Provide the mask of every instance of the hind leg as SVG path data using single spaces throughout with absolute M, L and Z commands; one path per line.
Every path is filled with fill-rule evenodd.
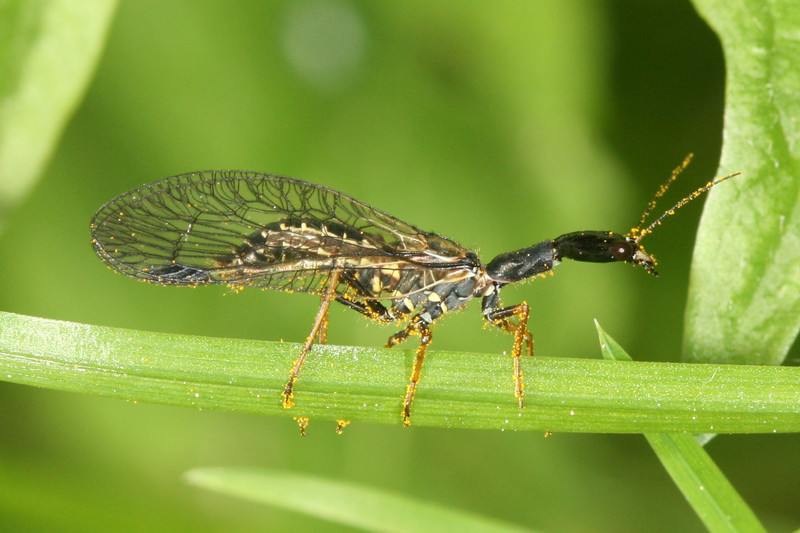
M 306 357 L 308 353 L 313 345 L 315 338 L 319 339 L 321 344 L 325 342 L 327 327 L 328 310 L 339 282 L 339 278 L 341 271 L 334 270 L 331 274 L 323 293 L 322 293 L 320 306 L 311 330 L 291 371 L 289 379 L 282 394 L 283 401 L 282 402 L 284 408 L 289 408 L 294 405 L 293 399 L 293 386 L 297 379 Z

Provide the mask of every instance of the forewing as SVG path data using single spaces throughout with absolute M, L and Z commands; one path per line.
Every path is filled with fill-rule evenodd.
M 92 222 L 93 244 L 100 257 L 114 269 L 138 279 L 169 284 L 197 284 L 220 283 L 317 293 L 325 284 L 333 268 L 368 268 L 375 259 L 398 269 L 422 269 L 460 262 L 467 252 L 450 240 L 421 230 L 332 189 L 282 176 L 240 171 L 206 171 L 176 176 L 137 188 L 110 201 L 98 211 Z

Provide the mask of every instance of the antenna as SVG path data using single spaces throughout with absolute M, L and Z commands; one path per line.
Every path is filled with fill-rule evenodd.
M 662 224 L 665 219 L 673 214 L 679 209 L 688 203 L 702 195 L 716 185 L 741 174 L 741 171 L 734 172 L 726 176 L 715 178 L 682 199 L 669 209 L 662 214 L 644 229 L 642 228 L 658 201 L 667 191 L 670 185 L 675 181 L 678 176 L 689 164 L 694 155 L 690 153 L 678 167 L 674 169 L 668 180 L 661 186 L 647 206 L 636 227 L 632 228 L 628 235 L 635 243 L 639 243 L 645 236 L 653 232 L 654 228 Z

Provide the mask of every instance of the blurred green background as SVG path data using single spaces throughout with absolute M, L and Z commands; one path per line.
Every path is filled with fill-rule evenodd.
M 0 303 L 2 310 L 44 317 L 145 330 L 300 342 L 309 330 L 318 302 L 315 297 L 250 290 L 235 294 L 225 288 L 179 289 L 136 283 L 105 268 L 91 250 L 88 223 L 97 208 L 112 197 L 145 182 L 192 170 L 231 168 L 279 173 L 331 186 L 427 230 L 438 232 L 480 252 L 483 259 L 581 228 L 627 231 L 661 182 L 689 151 L 697 156 L 670 199 L 713 177 L 721 146 L 724 65 L 719 42 L 687 1 L 577 1 L 532 3 L 304 1 L 293 2 L 139 1 L 119 5 L 95 78 L 39 183 L 11 214 L 0 237 Z M 0 383 L 0 530 L 306 531 L 342 529 L 321 521 L 204 492 L 183 484 L 181 473 L 198 466 L 264 466 L 365 483 L 531 527 L 557 531 L 700 531 L 702 526 L 640 436 L 541 434 L 409 428 L 356 424 L 337 437 L 333 422 L 313 420 L 305 439 L 291 420 L 129 403 Z M 637 359 L 678 361 L 690 257 L 701 204 L 697 202 L 648 239 L 647 249 L 661 260 L 659 280 L 624 265 L 563 264 L 554 278 L 505 289 L 507 304 L 526 299 L 534 306 L 530 324 L 540 356 L 599 357 L 593 317 Z M 707 448 L 771 531 L 789 530 L 800 521 L 798 436 L 720 436 Z M 437 324 L 433 347 L 497 353 L 510 349 L 510 337 L 482 328 L 478 304 Z M 398 328 L 373 325 L 346 309 L 333 309 L 329 334 L 330 344 L 380 345 Z

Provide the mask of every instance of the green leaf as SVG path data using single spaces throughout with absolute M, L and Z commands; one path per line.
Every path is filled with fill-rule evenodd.
M 46 0 L 42 1 L 11 0 L 0 3 L 0 230 L 8 212 L 32 186 L 54 150 L 63 129 L 87 87 L 100 54 L 116 3 L 112 0 Z
M 363 486 L 353 483 L 328 480 L 313 476 L 276 471 L 226 468 L 206 468 L 189 471 L 185 477 L 192 484 L 233 496 L 271 505 L 370 531 L 392 532 L 399 531 L 424 531 L 495 532 L 530 531 L 524 528 L 481 516 L 462 510 L 451 509 L 434 503 L 423 501 L 374 487 Z
M 777 365 L 783 362 L 800 329 L 800 119 L 800 100 L 797 96 L 800 85 L 800 40 L 800 4 L 792 0 L 771 2 L 747 1 L 732 3 L 721 0 L 695 0 L 698 10 L 720 37 L 726 57 L 727 79 L 724 145 L 720 167 L 720 175 L 741 169 L 743 175 L 712 192 L 706 206 L 695 247 L 684 339 L 684 357 L 687 361 L 769 364 Z
M 678 487 L 706 526 L 711 531 L 734 531 L 751 532 L 766 531 L 752 511 L 703 448 L 692 436 L 685 434 L 645 433 L 647 440 Z M 603 355 L 607 359 L 617 361 L 631 361 L 630 356 L 596 323 Z
M 414 350 L 328 346 L 314 346 L 295 386 L 295 408 L 283 409 L 280 396 L 299 348 L 299 344 L 174 335 L 95 326 L 0 313 L 0 380 L 138 401 L 202 408 L 328 420 L 347 420 L 400 424 L 402 400 L 414 355 Z M 520 410 L 514 397 L 510 356 L 506 355 L 430 351 L 412 410 L 412 423 L 425 426 L 570 432 L 793 432 L 800 431 L 800 368 L 611 361 L 538 357 L 524 360 L 526 407 Z

